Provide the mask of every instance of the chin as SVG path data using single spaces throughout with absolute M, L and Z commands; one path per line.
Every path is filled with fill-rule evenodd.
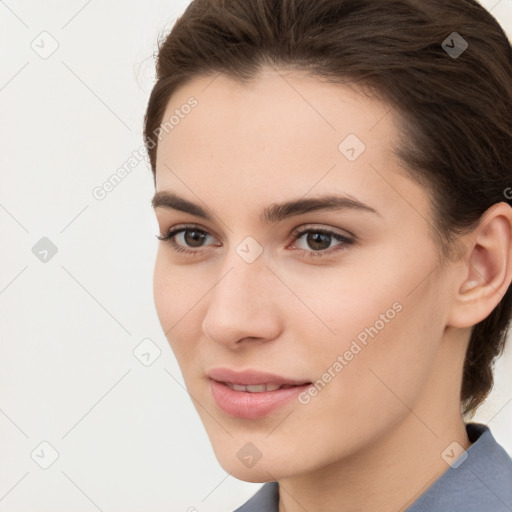
M 270 474 L 264 471 L 262 474 L 261 470 L 256 471 L 254 470 L 240 471 L 231 471 L 231 476 L 239 480 L 251 483 L 264 483 L 276 480 L 282 478 L 282 477 L 275 474 L 274 472 L 270 471 Z M 228 468 L 223 468 L 228 472 L 230 472 Z
M 244 443 L 235 449 L 230 447 L 222 446 L 218 446 L 214 449 L 217 460 L 223 469 L 239 480 L 255 483 L 263 483 L 289 477 L 301 472 L 298 468 L 291 467 L 289 457 L 273 450 L 272 456 L 267 456 L 263 453 L 257 461 L 244 461 L 244 454 L 250 452 L 250 450 L 243 451 Z
M 270 465 L 263 465 L 262 460 L 251 468 L 245 468 L 236 460 L 224 465 L 221 462 L 221 465 L 225 471 L 229 473 L 235 478 L 242 481 L 253 483 L 263 483 L 282 479 L 291 476 L 289 473 L 289 467 L 282 467 Z

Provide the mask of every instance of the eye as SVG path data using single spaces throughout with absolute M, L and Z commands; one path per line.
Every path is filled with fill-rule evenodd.
M 197 250 L 190 250 L 183 247 L 192 247 L 197 249 L 203 247 L 201 244 L 210 236 L 206 231 L 200 229 L 195 226 L 184 226 L 182 227 L 177 227 L 168 231 L 165 235 L 157 235 L 158 239 L 171 246 L 175 251 L 195 255 L 201 252 Z M 175 240 L 179 238 L 179 243 Z
M 307 235 L 303 241 L 308 246 L 313 249 L 312 251 L 307 249 L 299 249 L 307 257 L 320 257 L 332 254 L 334 252 L 347 249 L 350 245 L 354 244 L 354 240 L 340 233 L 322 228 L 304 228 L 301 230 L 296 230 L 292 233 L 295 239 L 299 240 Z M 330 245 L 334 241 L 338 241 L 339 243 L 333 246 Z

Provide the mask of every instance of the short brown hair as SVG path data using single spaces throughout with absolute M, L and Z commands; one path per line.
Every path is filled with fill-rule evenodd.
M 484 211 L 501 200 L 511 204 L 511 195 L 505 192 L 512 183 L 512 48 L 506 34 L 493 16 L 474 0 L 193 0 L 158 47 L 157 80 L 150 96 L 144 121 L 144 139 L 149 156 L 154 180 L 156 176 L 157 131 L 171 95 L 180 86 L 194 78 L 221 73 L 243 82 L 254 79 L 265 65 L 301 70 L 335 83 L 351 83 L 366 88 L 393 107 L 401 122 L 401 145 L 395 150 L 413 179 L 425 186 L 431 197 L 436 235 L 443 254 L 447 255 L 457 236 L 475 227 Z M 465 416 L 473 415 L 493 387 L 493 363 L 503 351 L 512 311 L 512 291 L 510 287 L 491 314 L 473 328 L 465 360 L 461 393 L 461 409 Z M 460 55 L 450 54 L 449 48 L 463 49 Z

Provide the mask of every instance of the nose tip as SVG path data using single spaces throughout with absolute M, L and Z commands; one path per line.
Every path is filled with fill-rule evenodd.
M 233 347 L 243 340 L 252 342 L 273 339 L 279 334 L 280 324 L 278 313 L 279 308 L 272 296 L 269 281 L 273 273 L 267 272 L 270 276 L 264 275 L 266 269 L 265 265 L 248 264 L 244 261 L 238 261 L 217 283 L 210 294 L 207 310 L 203 320 L 202 329 L 206 336 L 218 344 Z

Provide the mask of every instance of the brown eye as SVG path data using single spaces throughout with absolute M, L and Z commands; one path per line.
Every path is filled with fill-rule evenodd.
M 200 254 L 201 250 L 193 250 L 196 249 L 200 249 L 204 246 L 203 242 L 211 235 L 205 231 L 193 226 L 186 227 L 177 228 L 169 230 L 165 235 L 156 236 L 158 239 L 171 246 L 175 251 L 185 253 L 196 255 Z
M 191 247 L 200 247 L 202 243 L 208 235 L 203 231 L 187 229 L 183 231 L 184 235 L 183 238 L 187 245 Z
M 324 229 L 305 229 L 305 230 L 295 233 L 294 234 L 297 240 L 303 239 L 307 247 L 298 247 L 301 249 L 312 249 L 316 252 L 325 250 L 330 248 L 333 241 L 334 240 L 342 243 L 336 245 L 347 245 L 353 242 L 351 239 L 338 233 Z
M 315 250 L 324 250 L 330 247 L 331 241 L 332 236 L 323 233 L 310 231 L 307 235 L 305 241 L 309 247 Z
M 299 246 L 299 250 L 309 257 L 324 256 L 336 251 L 345 249 L 354 243 L 354 240 L 346 236 L 339 233 L 324 229 L 311 229 L 306 229 L 293 233 L 297 241 L 307 235 L 303 240 L 303 247 Z M 331 247 L 332 240 L 340 242 Z

